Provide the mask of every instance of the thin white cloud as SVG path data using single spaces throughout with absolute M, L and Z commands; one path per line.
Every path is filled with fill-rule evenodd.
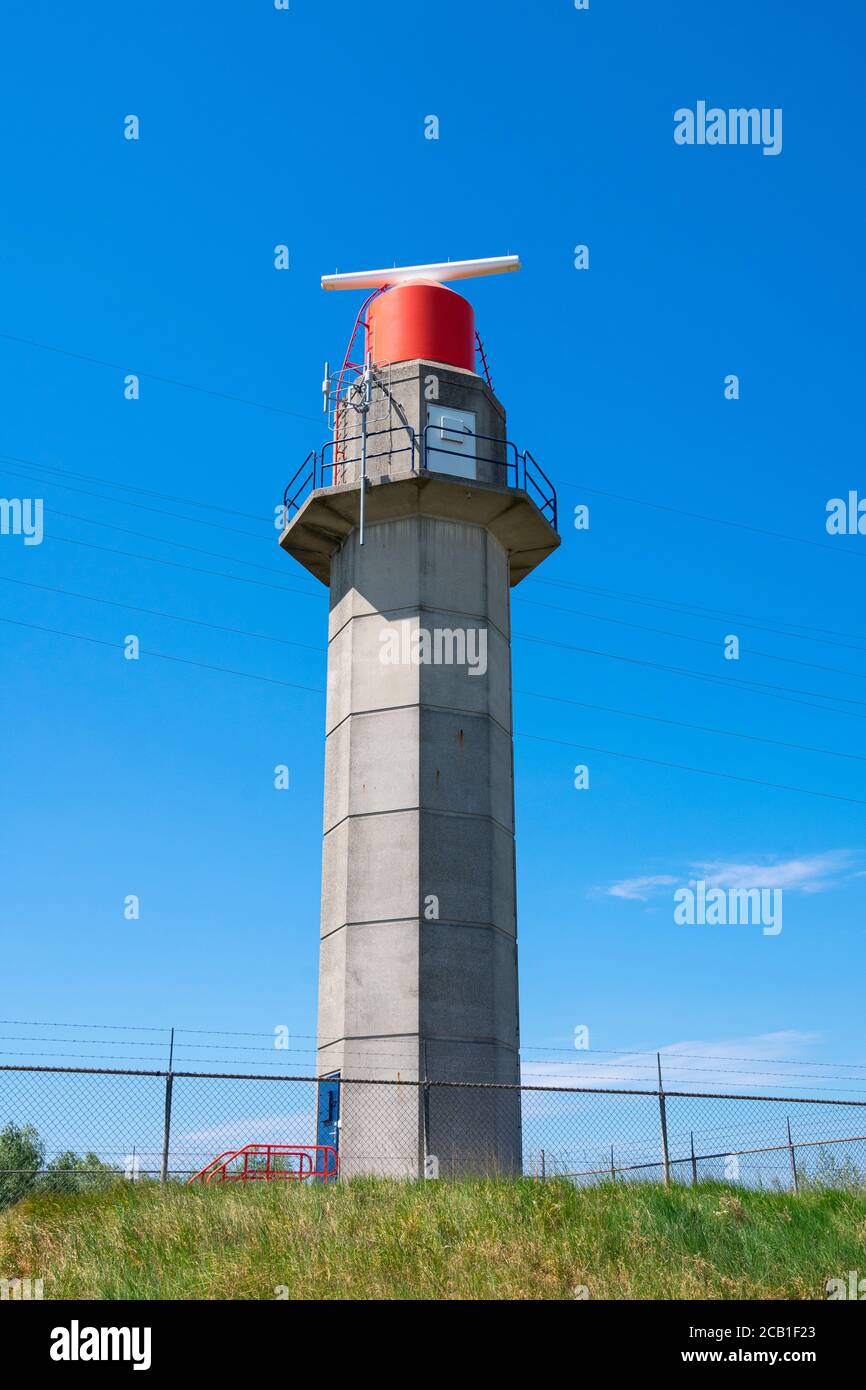
M 607 895 L 637 901 L 646 901 L 656 889 L 679 882 L 673 875 L 653 875 L 624 880 L 614 883 L 604 890 Z
M 769 857 L 754 860 L 722 859 L 692 862 L 681 875 L 661 874 L 641 876 L 617 881 L 601 890 L 604 895 L 634 901 L 646 902 L 652 897 L 659 896 L 663 889 L 701 879 L 710 887 L 729 888 L 778 888 L 812 894 L 827 891 L 846 881 L 864 876 L 864 871 L 852 871 L 853 852 L 845 848 L 823 853 L 783 860 Z
M 835 850 L 821 854 L 779 861 L 750 862 L 718 860 L 694 863 L 691 869 L 711 887 L 738 888 L 760 887 L 785 889 L 810 893 L 818 893 L 832 888 L 843 878 L 851 862 L 851 852 L 847 850 Z

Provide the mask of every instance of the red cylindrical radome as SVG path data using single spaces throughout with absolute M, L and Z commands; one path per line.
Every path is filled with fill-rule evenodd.
M 439 283 L 431 281 L 413 281 L 395 287 L 376 297 L 369 306 L 367 318 L 367 348 L 375 365 L 420 359 L 436 361 L 475 372 L 475 320 L 472 305 L 456 292 Z

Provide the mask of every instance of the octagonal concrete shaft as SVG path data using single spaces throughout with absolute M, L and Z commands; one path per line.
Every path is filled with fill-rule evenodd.
M 330 587 L 323 864 L 318 1029 L 318 1074 L 342 1076 L 341 1172 L 418 1176 L 431 1156 L 443 1174 L 519 1172 L 522 1165 L 519 1091 L 436 1086 L 445 1081 L 518 1084 L 519 1068 L 509 588 L 558 545 L 559 538 L 508 467 L 503 408 L 476 374 L 416 361 L 392 370 L 369 415 L 365 544 L 360 545 L 358 443 L 344 425 L 332 486 L 315 491 L 286 528 L 280 544 Z M 436 404 L 475 417 L 476 479 L 448 475 L 449 456 L 421 450 L 432 390 Z M 350 1085 L 359 1076 L 390 1081 L 384 1086 Z

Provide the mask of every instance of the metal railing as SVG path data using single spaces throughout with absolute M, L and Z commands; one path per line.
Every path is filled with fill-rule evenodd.
M 409 454 L 409 471 L 416 472 L 416 435 L 414 429 L 407 425 L 393 425 L 380 430 L 367 430 L 366 435 L 366 461 L 368 466 L 379 459 L 396 457 Z M 345 480 L 340 474 L 360 464 L 360 446 L 363 436 L 359 433 L 328 441 L 324 444 L 319 456 L 323 478 L 330 473 L 331 483 L 322 482 L 321 486 L 335 485 Z M 377 447 L 376 442 L 386 435 L 390 439 L 395 435 L 406 435 L 407 443 L 396 446 L 389 442 L 386 448 Z M 359 452 L 357 457 L 337 457 L 337 452 L 354 443 L 359 444 Z
M 189 1181 L 188 1185 L 199 1181 L 207 1185 L 213 1182 L 285 1181 L 289 1180 L 304 1181 L 315 1176 L 319 1181 L 337 1180 L 339 1166 L 337 1150 L 329 1145 L 266 1143 L 252 1142 L 239 1149 L 223 1151 L 198 1171 Z
M 722 1181 L 752 1188 L 866 1187 L 866 1101 L 850 1098 L 610 1087 L 407 1080 L 391 1077 L 339 1079 L 339 1169 L 349 1179 L 358 1170 L 420 1177 L 428 1157 L 436 1158 L 436 1172 L 443 1179 L 465 1175 L 467 1148 L 481 1152 L 501 1153 L 502 1124 L 513 1124 L 515 1161 L 509 1175 L 583 1182 L 606 1180 L 686 1182 Z M 318 1140 L 320 1079 L 314 1076 L 45 1066 L 0 1066 L 0 1209 L 39 1187 L 63 1192 L 147 1177 L 178 1181 L 246 1161 L 248 1176 L 258 1177 L 263 1150 L 325 1154 Z M 313 1181 L 335 1172 L 337 1159 L 291 1165 Z M 265 1136 L 263 1146 L 244 1143 L 251 1130 Z
M 344 474 L 359 463 L 358 459 L 336 457 L 337 449 L 344 450 L 349 444 L 360 443 L 363 436 L 359 433 L 327 441 L 319 451 L 311 450 L 286 486 L 283 496 L 283 524 L 287 525 L 289 516 L 298 511 L 312 491 L 337 485 L 344 480 Z M 416 472 L 417 441 L 414 429 L 410 426 L 395 425 L 386 429 L 367 432 L 367 465 L 380 458 L 388 458 L 409 453 L 409 471 Z M 391 437 L 400 433 L 407 435 L 407 443 L 395 447 L 391 444 L 386 448 L 377 448 L 375 441 L 383 436 Z
M 558 520 L 556 491 L 551 481 L 529 450 L 519 451 L 517 445 L 508 439 L 478 434 L 464 428 L 459 431 L 477 442 L 474 462 L 489 465 L 500 473 L 497 478 L 500 484 L 526 493 L 556 531 Z M 299 510 L 312 491 L 337 485 L 346 480 L 348 470 L 359 465 L 359 459 L 344 456 L 348 446 L 361 441 L 361 433 L 330 440 L 318 451 L 313 450 L 306 457 L 286 486 L 283 496 L 283 526 Z M 408 455 L 408 470 L 413 473 L 448 472 L 447 465 L 435 463 L 431 468 L 431 458 L 463 458 L 455 449 L 430 444 L 431 431 L 441 431 L 441 424 L 427 424 L 419 442 L 415 431 L 410 425 L 393 425 L 381 430 L 367 431 L 367 467 L 379 459 Z M 406 436 L 407 442 L 394 446 L 394 434 Z M 388 435 L 388 446 L 377 448 L 375 443 Z M 488 448 L 486 455 L 476 452 L 479 443 Z M 343 456 L 336 457 L 338 449 Z
M 476 441 L 475 463 L 487 464 L 500 471 L 500 485 L 524 491 L 536 504 L 553 528 L 557 529 L 557 500 L 554 486 L 528 450 L 519 451 L 517 445 L 506 438 L 482 435 L 465 428 L 454 428 L 454 432 L 462 433 Z M 429 472 L 448 472 L 447 466 L 431 466 L 431 456 L 464 457 L 455 450 L 430 444 L 431 431 L 442 432 L 441 424 L 434 423 L 426 425 L 423 436 L 423 457 L 425 469 Z M 492 447 L 490 452 L 483 454 L 477 452 L 477 443 Z
M 554 530 L 558 530 L 556 491 L 551 481 L 529 451 L 525 450 L 522 456 L 523 470 L 523 489 L 531 496 L 535 493 L 536 504 L 552 525 Z

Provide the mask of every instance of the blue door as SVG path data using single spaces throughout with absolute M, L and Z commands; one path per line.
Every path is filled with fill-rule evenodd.
M 339 1153 L 340 1085 L 340 1073 L 336 1072 L 318 1082 L 317 1113 L 317 1132 L 316 1143 L 321 1146 L 328 1145 Z M 334 1169 L 334 1157 L 319 1151 L 316 1156 L 316 1172 L 322 1175 Z M 321 1180 L 327 1180 L 323 1175 Z

